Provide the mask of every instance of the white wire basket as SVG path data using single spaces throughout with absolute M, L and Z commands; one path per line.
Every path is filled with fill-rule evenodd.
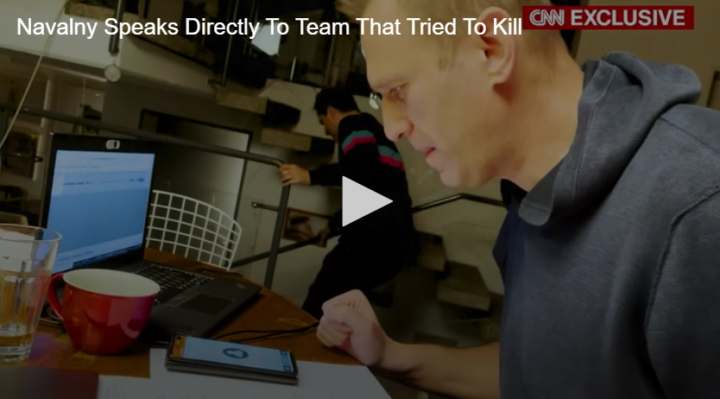
M 159 190 L 154 190 L 152 194 L 150 215 L 146 243 L 146 247 L 151 247 L 163 251 L 181 255 L 214 266 L 230 270 L 238 247 L 242 231 L 240 225 L 231 217 L 218 208 L 211 205 L 186 196 Z

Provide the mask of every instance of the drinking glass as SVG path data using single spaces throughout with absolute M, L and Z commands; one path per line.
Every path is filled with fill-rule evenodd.
M 62 235 L 52 230 L 28 226 L 8 224 L 0 224 L 0 363 L 19 362 L 26 360 L 29 356 L 32 343 L 43 308 L 52 271 Z

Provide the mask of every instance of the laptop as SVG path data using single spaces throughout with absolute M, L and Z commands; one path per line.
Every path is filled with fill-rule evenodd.
M 111 139 L 95 136 L 52 134 L 41 221 L 43 226 L 57 231 L 63 235 L 52 274 L 62 273 L 79 268 L 111 268 L 141 275 L 156 281 L 161 286 L 144 337 L 152 341 L 166 342 L 174 334 L 202 337 L 206 335 L 232 314 L 256 299 L 261 289 L 259 285 L 238 283 L 228 279 L 214 278 L 145 261 L 144 254 L 156 156 L 153 143 L 136 140 Z

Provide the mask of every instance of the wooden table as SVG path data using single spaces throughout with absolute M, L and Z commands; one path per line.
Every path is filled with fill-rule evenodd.
M 111 375 L 150 378 L 149 351 L 151 346 L 138 341 L 132 349 L 123 355 L 111 356 L 94 356 L 79 352 L 71 345 L 69 338 L 61 329 L 41 324 L 34 340 L 30 358 L 26 363 L 31 365 L 67 369 L 95 370 L 104 375 Z M 212 335 L 219 336 L 229 332 L 245 330 L 289 330 L 313 324 L 316 320 L 292 302 L 267 288 L 263 288 L 259 299 Z M 304 334 L 265 339 L 251 342 L 250 344 L 291 351 L 297 360 L 341 364 L 358 364 L 353 358 L 341 351 L 324 347 L 316 337 L 314 330 Z M 248 282 L 242 276 L 216 268 L 179 256 L 147 248 L 145 256 L 147 260 L 181 269 L 195 271 L 212 276 L 221 276 L 243 282 Z M 252 333 L 236 337 L 240 339 L 252 338 Z

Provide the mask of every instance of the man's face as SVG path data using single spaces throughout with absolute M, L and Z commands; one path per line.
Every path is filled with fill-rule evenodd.
M 326 115 L 318 115 L 318 119 L 319 123 L 323 126 L 326 135 L 333 137 L 334 140 L 335 136 L 331 130 L 328 123 L 328 119 Z
M 324 115 L 318 115 L 318 120 L 320 124 L 324 127 L 326 134 L 330 136 L 337 141 L 338 129 L 339 124 L 335 121 L 334 114 L 335 116 L 335 111 L 332 107 L 328 107 L 328 109 Z
M 491 82 L 486 54 L 476 40 L 463 40 L 459 45 L 454 63 L 445 69 L 440 68 L 441 50 L 430 37 L 410 34 L 410 26 L 407 22 L 400 27 L 402 35 L 363 35 L 362 42 L 367 62 L 368 78 L 372 87 L 383 95 L 382 108 L 386 135 L 393 141 L 406 137 L 416 150 L 424 154 L 427 164 L 438 172 L 444 184 L 448 186 L 480 186 L 496 176 L 502 139 L 506 132 L 502 130 L 503 99 L 495 93 Z M 410 14 L 396 7 L 393 0 L 377 0 L 371 2 L 364 16 L 382 22 L 399 20 L 404 22 Z M 465 25 L 458 24 L 457 29 L 467 29 Z

